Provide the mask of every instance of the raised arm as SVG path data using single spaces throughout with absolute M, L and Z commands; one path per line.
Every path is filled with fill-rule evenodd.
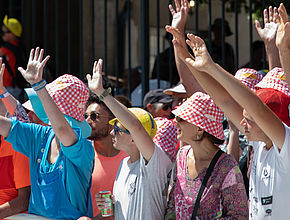
M 10 94 L 8 92 L 4 86 L 3 85 L 3 76 L 5 67 L 2 63 L 2 58 L 0 58 L 0 67 L 2 64 L 3 67 L 2 69 L 1 67 L 0 76 L 0 94 L 4 97 L 1 97 L 2 100 L 6 108 L 10 114 L 10 115 L 14 115 L 15 110 L 17 106 L 17 100 Z
M 65 118 L 63 114 L 59 109 L 49 94 L 44 86 L 46 82 L 43 79 L 43 70 L 45 65 L 49 58 L 49 55 L 43 59 L 44 50 L 42 49 L 36 48 L 36 50 L 32 49 L 30 53 L 28 64 L 26 70 L 21 67 L 17 68 L 22 74 L 26 81 L 30 83 L 36 92 L 38 96 L 41 101 L 55 134 L 59 139 L 64 146 L 70 146 L 77 142 L 77 135 L 68 123 Z
M 190 40 L 187 41 L 194 53 L 196 59 L 187 58 L 186 61 L 189 64 L 194 68 L 200 71 L 204 71 L 218 81 L 231 95 L 247 112 L 250 116 L 263 131 L 277 146 L 280 150 L 282 148 L 285 136 L 285 129 L 282 122 L 280 120 L 261 100 L 260 98 L 247 87 L 225 70 L 221 67 L 213 62 L 211 58 L 206 49 L 204 41 L 200 38 L 191 34 L 188 36 Z
M 281 3 L 278 10 L 279 14 L 277 17 L 279 24 L 276 41 L 276 44 L 279 50 L 280 58 L 282 66 L 283 69 L 286 75 L 286 79 L 288 84 L 290 85 L 290 64 L 289 60 L 290 56 L 290 22 L 289 24 L 287 12 L 283 4 Z
M 154 152 L 154 144 L 151 138 L 143 127 L 141 123 L 123 104 L 119 103 L 116 99 L 109 95 L 102 99 L 107 106 L 112 112 L 115 116 L 126 128 L 130 133 L 137 147 L 142 154 L 145 160 L 149 161 Z M 103 62 L 100 58 L 99 61 L 94 63 L 93 74 L 92 76 L 88 74 L 87 77 L 89 87 L 92 92 L 99 96 L 105 91 L 102 84 L 102 64 Z
M 184 62 L 178 57 L 177 50 L 174 44 L 173 43 L 176 64 L 180 79 L 181 82 L 184 86 L 186 90 L 187 94 L 188 98 L 189 97 L 194 93 L 198 91 L 203 91 L 203 89 L 192 75 L 190 71 Z M 175 0 L 176 11 L 170 3 L 169 5 L 169 9 L 172 15 L 172 21 L 171 26 L 177 29 L 182 35 L 184 38 L 184 30 L 186 22 L 189 9 L 188 6 L 188 1 L 186 0 L 182 0 L 179 4 L 179 0 Z
M 242 119 L 242 108 L 220 84 L 213 78 L 207 74 L 197 70 L 184 61 L 187 59 L 194 59 L 187 50 L 185 40 L 181 33 L 176 29 L 167 25 L 166 30 L 174 35 L 173 43 L 175 46 L 178 57 L 184 62 L 185 62 L 189 69 L 191 74 L 183 78 L 186 81 L 190 81 L 190 78 L 194 77 L 203 88 L 211 97 L 215 102 L 223 111 L 228 118 L 230 118 L 237 128 L 243 132 L 242 126 L 239 124 Z
M 276 17 L 277 15 L 277 9 L 276 7 L 272 8 L 272 6 L 270 6 L 268 10 L 264 9 L 263 13 L 264 21 L 264 28 L 261 27 L 260 23 L 256 19 L 255 23 L 256 29 L 259 35 L 263 41 L 265 45 L 266 53 L 268 58 L 269 66 L 269 70 L 270 70 L 276 67 L 281 67 L 281 66 L 278 49 L 275 44 L 278 25 Z

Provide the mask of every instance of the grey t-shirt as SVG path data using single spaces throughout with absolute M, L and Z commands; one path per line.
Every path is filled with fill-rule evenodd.
M 169 158 L 159 146 L 155 145 L 155 150 L 150 160 L 146 165 L 144 158 L 140 154 L 140 160 L 130 164 L 128 162 L 129 157 L 125 158 L 121 163 L 114 183 L 113 193 L 115 202 L 114 207 L 115 220 L 137 220 L 146 219 L 155 220 L 164 219 L 164 215 L 166 204 L 166 195 L 168 184 L 168 175 L 172 169 L 172 164 Z

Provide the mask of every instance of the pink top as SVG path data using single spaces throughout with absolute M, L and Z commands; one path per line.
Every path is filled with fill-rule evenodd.
M 95 194 L 99 192 L 100 191 L 105 191 L 110 190 L 112 195 L 114 181 L 120 164 L 123 159 L 128 156 L 125 152 L 121 151 L 115 156 L 113 157 L 106 157 L 99 154 L 95 152 L 95 161 L 94 170 L 92 174 L 92 178 L 91 195 L 92 199 L 93 209 L 94 216 L 95 216 L 100 213 L 100 211 L 97 207 L 95 198 Z
M 248 209 L 247 198 L 242 175 L 237 163 L 231 155 L 222 154 L 217 162 L 201 198 L 200 205 L 197 214 L 197 219 L 212 219 L 217 218 L 219 219 L 223 217 L 238 219 L 248 219 Z M 208 168 L 204 168 L 194 180 L 188 175 L 186 158 L 191 146 L 185 146 L 180 151 L 177 161 L 177 173 L 174 191 L 174 199 L 171 195 L 168 207 L 169 208 L 168 213 L 173 212 L 175 206 L 176 219 L 191 219 L 194 205 L 200 186 Z

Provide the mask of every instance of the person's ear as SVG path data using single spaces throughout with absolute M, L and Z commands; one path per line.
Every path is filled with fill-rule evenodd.
M 146 108 L 148 111 L 152 110 L 153 107 L 152 104 L 148 103 L 146 106 Z

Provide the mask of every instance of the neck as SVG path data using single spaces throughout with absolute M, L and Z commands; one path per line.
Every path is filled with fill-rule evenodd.
M 191 141 L 191 143 L 189 143 L 192 149 L 192 156 L 194 157 L 195 161 L 211 161 L 214 156 L 218 150 L 219 148 L 213 144 L 205 138 L 204 138 L 200 141 Z
M 128 161 L 129 165 L 131 163 L 133 163 L 138 160 L 140 159 L 140 152 L 136 146 L 136 145 L 131 144 L 133 145 L 128 149 L 127 148 L 125 152 L 130 156 L 128 157 L 130 157 Z
M 102 155 L 103 156 L 108 157 L 112 157 L 117 155 L 120 151 L 114 148 L 113 145 L 112 141 L 112 137 L 111 135 L 107 135 L 109 136 L 103 138 L 100 140 L 94 140 L 94 148 L 97 153 Z
M 270 150 L 272 147 L 273 146 L 273 142 L 268 138 L 263 141 L 266 145 L 265 148 L 268 150 Z

